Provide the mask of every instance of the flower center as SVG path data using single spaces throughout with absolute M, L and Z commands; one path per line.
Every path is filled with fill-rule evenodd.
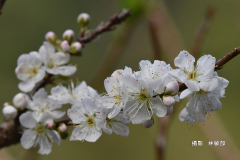
M 39 125 L 38 124 L 34 130 L 37 130 L 35 131 L 39 134 L 41 134 L 45 133 L 46 129 L 46 127 L 40 124 Z
M 47 68 L 53 68 L 55 65 L 52 60 L 49 60 L 47 64 Z
M 96 122 L 95 119 L 96 115 L 95 114 L 92 116 L 85 115 L 87 118 L 86 122 L 84 124 L 88 125 L 90 127 L 96 126 Z
M 32 68 L 28 68 L 28 71 L 31 77 L 33 77 L 37 74 L 38 70 L 39 69 L 34 67 Z
M 191 80 L 196 80 L 197 76 L 197 73 L 195 72 L 190 72 L 188 75 L 188 80 L 193 79 Z
M 147 90 L 145 89 L 141 89 L 141 90 L 137 97 L 140 101 L 144 102 L 149 100 L 151 97 Z

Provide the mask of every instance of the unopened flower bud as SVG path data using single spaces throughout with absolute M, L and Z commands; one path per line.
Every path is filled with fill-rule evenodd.
M 10 105 L 6 105 L 5 107 L 4 105 L 2 112 L 6 120 L 14 119 L 17 115 L 17 109 Z
M 47 120 L 46 124 L 48 128 L 52 128 L 54 126 L 54 122 L 51 118 L 50 120 Z
M 60 135 L 62 139 L 66 139 L 68 137 L 68 133 L 66 124 L 62 123 L 61 123 L 58 128 L 58 132 Z
M 152 117 L 150 120 L 146 120 L 146 121 L 142 123 L 145 128 L 149 128 L 153 126 L 154 122 L 154 119 Z
M 65 132 L 67 130 L 67 126 L 63 123 L 63 124 L 59 126 L 59 130 L 63 132 Z
M 65 31 L 62 36 L 63 40 L 67 40 L 70 44 L 71 43 L 75 35 L 74 31 L 70 29 L 69 29 Z
M 65 52 L 66 52 L 70 50 L 70 46 L 68 42 L 69 41 L 64 40 L 66 41 L 64 41 L 61 43 L 61 47 L 64 53 Z
M 80 52 L 82 47 L 81 43 L 77 42 L 75 42 L 71 44 L 71 50 L 70 48 L 71 52 L 72 53 L 79 53 Z
M 179 85 L 177 81 L 171 81 L 173 82 L 169 82 L 166 86 L 165 94 L 169 94 L 173 96 L 177 94 L 179 90 Z
M 26 97 L 24 96 L 27 96 L 23 93 L 19 93 L 15 95 L 12 101 L 13 101 L 14 106 L 17 108 L 21 109 L 21 110 L 25 108 L 26 106 Z
M 46 33 L 45 38 L 46 40 L 53 44 L 55 44 L 55 43 L 57 39 L 56 34 L 54 32 L 50 31 Z
M 167 106 L 173 106 L 175 104 L 175 100 L 174 97 L 170 96 L 163 96 L 163 103 Z
M 90 15 L 86 13 L 82 13 L 78 16 L 77 21 L 77 23 L 82 27 L 86 27 L 88 24 L 90 20 Z

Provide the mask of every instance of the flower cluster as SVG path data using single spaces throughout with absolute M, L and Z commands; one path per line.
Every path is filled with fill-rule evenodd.
M 104 80 L 104 84 L 106 92 L 100 95 L 96 90 L 87 85 L 85 81 L 79 82 L 77 81 L 75 86 L 72 79 L 68 87 L 59 84 L 51 89 L 51 93 L 49 96 L 44 88 L 34 89 L 35 85 L 45 78 L 56 75 L 67 76 L 71 76 L 76 72 L 77 67 L 69 64 L 71 55 L 76 54 L 80 54 L 82 46 L 80 42 L 72 42 L 75 35 L 72 30 L 66 30 L 62 36 L 62 40 L 58 40 L 54 32 L 48 32 L 45 36 L 45 40 L 37 53 L 36 51 L 21 55 L 18 59 L 15 71 L 17 78 L 21 80 L 18 86 L 21 91 L 25 93 L 18 93 L 13 99 L 13 104 L 5 103 L 2 111 L 6 120 L 12 120 L 18 116 L 17 111 L 26 112 L 20 115 L 19 120 L 21 124 L 25 129 L 20 140 L 23 147 L 27 149 L 37 145 L 41 146 L 38 153 L 43 154 L 50 154 L 53 142 L 60 144 L 61 139 L 65 139 L 68 135 L 66 124 L 74 124 L 74 129 L 70 138 L 71 141 L 84 141 L 93 142 L 97 141 L 102 134 L 102 131 L 108 134 L 114 133 L 121 136 L 128 136 L 130 131 L 127 125 L 130 123 L 135 124 L 142 124 L 147 128 L 151 127 L 154 122 L 153 116 L 162 117 L 172 114 L 174 104 L 180 100 L 189 97 L 190 99 L 186 106 L 179 114 L 179 121 L 186 121 L 192 125 L 194 121 L 205 122 L 205 118 L 209 113 L 223 108 L 219 98 L 224 97 L 225 89 L 229 83 L 226 79 L 218 76 L 214 69 L 215 67 L 216 59 L 210 55 L 204 55 L 197 61 L 197 65 L 194 66 L 195 58 L 186 51 L 182 51 L 175 59 L 173 64 L 180 69 L 174 69 L 163 61 L 155 60 L 153 64 L 147 60 L 140 61 L 139 65 L 140 71 L 133 71 L 128 67 L 114 71 L 111 75 Z M 87 13 L 79 14 L 77 21 L 81 28 L 81 34 L 86 32 L 90 17 Z M 72 107 L 67 110 L 67 114 L 70 119 L 61 123 L 54 120 L 64 117 L 65 111 L 59 111 L 63 104 L 70 104 Z M 188 87 L 179 95 L 179 83 L 183 83 Z M 29 94 L 25 94 L 27 92 L 32 92 Z

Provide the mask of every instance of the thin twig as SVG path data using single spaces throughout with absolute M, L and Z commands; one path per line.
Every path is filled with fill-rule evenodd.
M 6 0 L 0 0 L 0 14 L 1 16 L 3 5 L 4 7 L 4 2 L 5 4 Z
M 205 17 L 203 21 L 200 26 L 200 29 L 198 33 L 194 42 L 193 48 L 192 49 L 191 54 L 196 55 L 198 55 L 201 49 L 204 39 L 205 36 L 208 31 L 209 31 L 211 24 L 215 11 L 216 10 L 212 7 L 208 7 L 210 8 L 207 8 Z
M 152 41 L 151 41 L 153 49 L 154 57 L 155 60 L 159 60 L 161 59 L 160 54 L 161 56 L 161 49 L 160 42 L 158 36 L 158 25 L 156 23 L 155 17 L 156 18 L 159 16 L 157 16 L 149 18 L 148 23 L 150 32 L 150 36 Z
M 131 15 L 131 10 L 129 9 L 123 9 L 121 13 L 116 14 L 112 17 L 106 22 L 103 24 L 101 24 L 93 30 L 88 35 L 81 37 L 83 36 L 79 36 L 78 39 L 78 40 L 81 44 L 85 44 L 91 41 L 96 38 L 96 37 L 104 32 L 113 30 L 114 28 L 115 30 L 115 25 L 119 24 Z

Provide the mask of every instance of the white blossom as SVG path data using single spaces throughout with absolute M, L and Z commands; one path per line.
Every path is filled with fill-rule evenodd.
M 144 80 L 147 86 L 152 88 L 153 89 L 155 93 L 162 94 L 164 91 L 165 86 L 170 82 L 174 80 L 168 73 L 171 69 L 171 67 L 168 63 L 168 65 L 163 61 L 161 61 L 155 60 L 153 64 L 151 64 L 151 62 L 147 60 L 141 60 L 139 64 L 140 68 L 140 72 L 136 72 L 135 74 L 138 79 L 140 78 Z
M 47 114 L 51 115 L 53 119 L 57 119 L 62 117 L 65 113 L 65 111 L 61 111 L 55 110 L 62 107 L 62 105 L 54 102 L 49 99 L 47 93 L 44 88 L 40 88 L 32 97 L 32 99 L 31 101 L 28 97 L 27 102 L 27 108 L 32 111 L 32 113 L 36 120 L 38 120 L 46 114 Z
M 133 124 L 138 124 L 142 123 L 147 120 L 151 119 L 152 118 L 154 112 L 158 117 L 162 117 L 165 116 L 167 112 L 167 108 L 166 107 L 163 103 L 159 96 L 153 97 L 153 89 L 150 87 L 146 85 L 144 80 L 135 78 L 130 75 L 127 75 L 123 76 L 125 84 L 129 93 L 129 100 L 124 109 L 123 108 L 124 113 L 130 116 L 130 120 L 131 120 Z
M 104 81 L 104 85 L 106 90 L 108 94 L 101 97 L 100 102 L 100 107 L 107 108 L 111 108 L 111 112 L 108 114 L 108 118 L 112 119 L 114 117 L 124 108 L 128 100 L 128 93 L 126 88 L 122 80 L 121 81 L 121 77 L 115 76 L 114 77 L 110 77 L 105 79 Z
M 90 97 L 96 101 L 97 101 L 100 96 L 97 92 L 97 91 L 92 88 L 93 87 L 87 86 L 87 85 L 85 81 L 82 81 L 79 85 L 77 80 L 75 88 L 74 84 L 72 80 L 70 84 L 67 88 L 62 85 L 61 84 L 51 89 L 51 95 L 48 97 L 52 100 L 58 103 L 62 104 L 71 103 L 69 104 L 79 103 L 82 99 L 86 97 Z
M 44 42 L 42 46 L 41 46 L 39 50 L 39 54 L 40 54 L 44 64 L 44 69 L 49 73 L 55 75 L 71 76 L 72 75 L 76 72 L 77 69 L 76 66 L 71 65 L 67 65 L 69 62 L 70 58 L 70 54 L 61 52 L 55 52 L 55 48 L 52 44 L 48 42 Z
M 18 79 L 22 81 L 18 85 L 19 89 L 24 92 L 31 92 L 37 82 L 41 81 L 45 76 L 45 71 L 43 67 L 42 66 L 42 61 L 40 56 L 38 52 L 31 52 L 28 54 L 23 54 L 18 58 L 17 62 L 17 66 L 15 70 L 15 72 L 17 76 Z
M 130 123 L 130 119 L 128 115 L 123 114 L 123 112 L 118 113 L 114 118 L 108 118 L 107 116 L 111 111 L 111 109 L 102 108 L 99 116 L 97 120 L 96 120 L 98 128 L 100 129 L 102 128 L 105 133 L 108 134 L 112 134 L 112 132 L 116 133 L 118 135 L 124 136 L 128 136 L 129 134 L 129 129 L 126 124 L 128 124 Z
M 186 97 L 190 97 L 191 98 L 186 107 L 189 116 L 193 119 L 200 122 L 205 122 L 205 116 L 209 113 L 213 111 L 218 110 L 222 108 L 222 105 L 219 99 L 220 98 L 224 97 L 225 92 L 225 88 L 229 85 L 229 81 L 224 78 L 220 77 L 218 77 L 216 72 L 215 72 L 213 77 L 208 81 L 212 82 L 210 83 L 207 81 L 202 81 L 198 83 L 198 87 L 201 89 L 198 91 L 192 91 L 189 89 L 184 90 L 181 94 L 180 97 L 182 99 Z
M 200 58 L 199 59 L 197 62 L 197 66 L 195 67 L 194 65 L 195 59 L 189 52 L 185 51 L 181 51 L 179 55 L 175 58 L 174 62 L 175 66 L 181 68 L 169 71 L 168 73 L 178 81 L 183 83 L 187 86 L 189 90 L 194 91 L 199 91 L 200 89 L 198 83 L 198 82 L 203 81 L 207 81 L 210 83 L 212 83 L 210 79 L 213 75 L 215 66 L 216 59 L 210 55 L 205 55 Z
M 100 109 L 92 98 L 86 97 L 80 102 L 75 104 L 70 108 L 72 109 L 68 109 L 68 115 L 72 121 L 72 123 L 76 124 L 76 126 L 74 129 L 70 138 L 71 141 L 77 140 L 82 141 L 87 140 L 85 141 L 91 142 L 95 142 L 102 134 L 102 130 L 97 126 L 96 119 L 100 118 L 99 117 L 99 113 Z
M 46 114 L 39 119 L 35 119 L 37 118 L 31 113 L 33 112 L 25 112 L 27 113 L 23 113 L 19 118 L 21 125 L 28 129 L 24 130 L 24 131 L 20 140 L 21 144 L 24 147 L 22 148 L 28 149 L 38 144 L 40 148 L 38 152 L 38 153 L 42 154 L 46 154 L 46 155 L 50 153 L 52 148 L 52 143 L 55 142 L 60 145 L 61 140 L 60 136 L 57 131 L 49 129 L 48 129 L 46 124 L 48 120 L 52 118 L 53 117 L 49 114 Z

